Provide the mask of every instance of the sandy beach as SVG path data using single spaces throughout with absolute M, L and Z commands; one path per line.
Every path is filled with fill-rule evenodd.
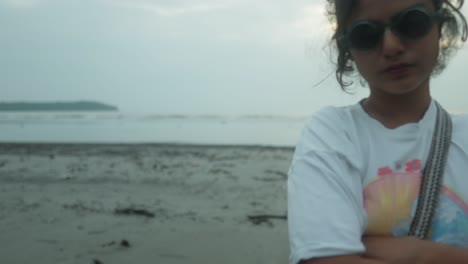
M 155 145 L 27 144 L 0 144 L 0 227 L 1 263 L 9 264 L 48 263 L 89 263 L 118 264 L 122 263 L 199 264 L 219 263 L 228 264 L 251 264 L 255 263 L 286 264 L 288 257 L 286 214 L 286 184 L 287 172 L 294 148 L 222 146 Z

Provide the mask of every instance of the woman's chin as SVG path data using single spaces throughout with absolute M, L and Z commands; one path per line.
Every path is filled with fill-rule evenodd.
M 419 78 L 415 78 L 407 77 L 409 78 L 396 79 L 389 81 L 385 81 L 383 86 L 379 90 L 387 94 L 397 96 L 411 94 L 418 91 L 422 91 L 429 88 L 428 82 L 424 81 Z

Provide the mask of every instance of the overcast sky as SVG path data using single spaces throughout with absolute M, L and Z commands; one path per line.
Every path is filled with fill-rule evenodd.
M 342 92 L 332 76 L 319 87 L 312 87 L 332 71 L 326 44 L 330 34 L 328 23 L 324 15 L 324 0 L 105 0 L 0 0 L 0 101 L 38 101 L 98 100 L 119 106 L 122 111 L 169 114 L 255 114 L 306 115 L 326 105 L 340 105 L 352 103 L 367 95 L 367 88 L 356 87 L 352 96 Z M 468 73 L 467 69 L 468 53 L 465 47 L 452 62 L 446 72 L 433 82 L 433 95 L 451 111 L 468 111 Z

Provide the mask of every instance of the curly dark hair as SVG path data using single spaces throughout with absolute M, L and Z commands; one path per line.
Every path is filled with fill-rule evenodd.
M 450 57 L 460 48 L 461 44 L 467 40 L 468 34 L 468 25 L 465 16 L 460 12 L 465 0 L 432 0 L 435 9 L 441 13 L 444 18 L 441 27 L 440 49 L 438 59 L 433 71 L 433 76 L 441 73 L 445 68 Z M 340 85 L 342 90 L 347 91 L 347 88 L 353 84 L 352 80 L 346 82 L 345 78 L 356 74 L 356 68 L 353 62 L 350 51 L 346 45 L 339 41 L 340 37 L 344 34 L 347 22 L 351 15 L 353 9 L 359 0 L 327 0 L 327 15 L 330 22 L 336 26 L 331 42 L 335 45 L 338 54 L 336 62 L 336 76 L 337 80 Z

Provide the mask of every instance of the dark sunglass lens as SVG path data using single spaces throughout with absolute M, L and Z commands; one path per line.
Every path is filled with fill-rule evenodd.
M 349 36 L 349 40 L 352 47 L 356 49 L 363 50 L 367 50 L 375 48 L 378 43 L 380 39 L 382 34 L 382 30 L 376 25 L 367 22 L 363 23 L 354 26 Z
M 430 30 L 432 26 L 432 20 L 430 16 L 424 12 L 419 10 L 411 10 L 404 14 L 400 19 L 397 24 L 395 29 L 401 36 L 414 39 L 420 38 L 425 36 Z

